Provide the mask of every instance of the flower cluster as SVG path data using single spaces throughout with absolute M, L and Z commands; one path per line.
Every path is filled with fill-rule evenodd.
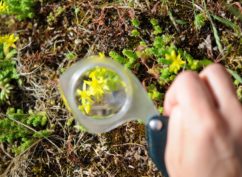
M 165 33 L 159 25 L 159 20 L 155 19 L 151 19 L 150 22 L 153 28 L 153 32 L 151 34 L 147 34 L 150 36 L 150 40 L 146 40 L 146 32 L 140 26 L 140 22 L 136 19 L 134 19 L 131 21 L 135 31 L 130 33 L 132 37 L 136 37 L 137 39 L 141 39 L 139 43 L 135 48 L 131 49 L 123 49 L 121 54 L 114 51 L 110 51 L 109 54 L 110 57 L 122 64 L 126 67 L 135 71 L 138 72 L 143 65 L 149 74 L 153 76 L 158 81 L 159 85 L 163 86 L 169 84 L 174 80 L 178 73 L 184 70 L 192 70 L 199 71 L 204 67 L 212 63 L 211 61 L 205 58 L 203 59 L 196 59 L 192 57 L 189 53 L 182 49 L 176 47 L 175 44 L 176 42 L 174 36 L 169 34 Z M 152 61 L 153 65 L 149 66 Z
M 113 71 L 103 67 L 95 67 L 95 68 L 87 72 L 87 74 L 83 77 L 85 78 L 82 82 L 82 87 L 77 89 L 76 93 L 78 98 L 78 101 L 80 101 L 79 109 L 85 114 L 89 114 L 91 111 L 93 104 L 102 102 L 105 94 L 111 93 L 114 91 L 118 90 L 123 83 L 119 75 Z

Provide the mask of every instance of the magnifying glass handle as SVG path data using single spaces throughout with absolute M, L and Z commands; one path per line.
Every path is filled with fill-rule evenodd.
M 162 116 L 155 116 L 150 118 L 146 126 L 146 132 L 147 136 L 148 148 L 149 154 L 152 160 L 156 165 L 157 167 L 162 173 L 164 177 L 169 177 L 166 167 L 165 162 L 165 152 L 167 137 L 168 121 L 168 117 Z

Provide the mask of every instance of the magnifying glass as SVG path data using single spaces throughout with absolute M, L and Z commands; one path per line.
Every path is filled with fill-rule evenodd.
M 152 101 L 148 96 L 147 93 L 137 78 L 129 70 L 110 58 L 107 57 L 91 56 L 81 60 L 68 69 L 60 78 L 60 90 L 66 105 L 73 114 L 77 123 L 78 123 L 85 127 L 88 132 L 93 133 L 102 133 L 107 132 L 119 126 L 128 121 L 142 119 L 146 126 L 146 134 L 148 145 L 148 149 L 150 157 L 165 177 L 169 176 L 168 175 L 165 164 L 164 158 L 167 134 L 168 118 L 160 115 Z

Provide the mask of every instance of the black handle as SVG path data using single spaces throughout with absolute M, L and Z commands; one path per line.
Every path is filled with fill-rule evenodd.
M 146 126 L 146 133 L 148 145 L 148 148 L 149 154 L 152 160 L 156 165 L 157 167 L 162 173 L 164 177 L 168 177 L 169 176 L 166 168 L 165 161 L 165 150 L 167 139 L 168 119 L 168 117 L 162 116 L 155 116 L 151 118 L 150 118 Z

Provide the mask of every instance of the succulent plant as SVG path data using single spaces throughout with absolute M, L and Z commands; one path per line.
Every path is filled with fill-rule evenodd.
M 11 91 L 13 88 L 9 83 L 9 79 L 5 79 L 1 81 L 0 82 L 0 103 L 2 103 L 9 99 L 9 98 Z

